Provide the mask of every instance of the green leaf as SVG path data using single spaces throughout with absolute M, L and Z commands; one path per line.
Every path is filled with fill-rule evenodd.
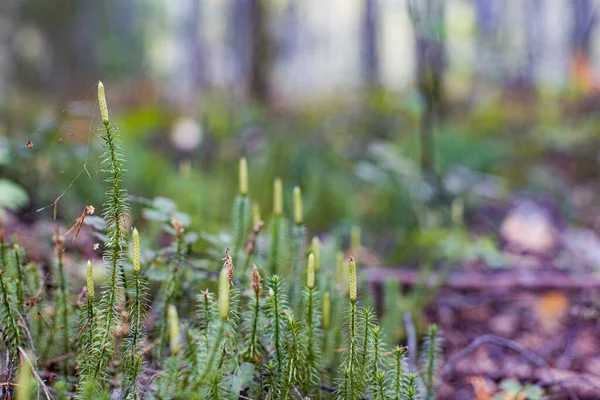
M 26 192 L 18 185 L 12 182 L 5 179 L 0 179 L 0 208 L 6 208 L 13 211 L 16 211 L 26 206 L 29 202 L 29 198 Z

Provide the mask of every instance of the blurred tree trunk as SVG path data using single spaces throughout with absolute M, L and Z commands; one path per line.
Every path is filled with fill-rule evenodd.
M 477 97 L 485 94 L 485 87 L 491 81 L 494 76 L 499 76 L 501 71 L 501 62 L 496 62 L 498 55 L 497 43 L 499 22 L 500 22 L 499 9 L 500 7 L 499 0 L 474 0 L 474 7 L 476 23 L 475 43 L 476 49 L 476 59 L 474 67 L 475 78 L 473 81 L 472 94 Z
M 538 56 L 540 49 L 543 44 L 540 40 L 542 36 L 541 28 L 542 28 L 541 20 L 544 10 L 544 3 L 540 0 L 530 0 L 523 2 L 524 11 L 523 9 L 525 40 L 525 56 L 524 65 L 521 76 L 521 88 L 531 93 L 535 92 L 536 84 L 536 72 Z
M 0 106 L 4 105 L 8 91 L 12 73 L 12 65 L 11 60 L 14 56 L 12 46 L 13 38 L 17 22 L 16 18 L 17 6 L 17 0 L 3 0 L 0 4 Z
M 250 67 L 252 41 L 251 40 L 252 30 L 251 26 L 249 0 L 232 0 L 230 7 L 230 25 L 229 36 L 230 46 L 232 50 L 233 90 L 239 94 L 247 95 L 248 89 L 247 84 Z
M 233 59 L 236 85 L 243 85 L 244 94 L 257 101 L 262 102 L 268 101 L 270 94 L 271 54 L 268 18 L 269 13 L 268 0 L 233 0 L 231 7 L 231 26 L 230 37 L 234 54 Z
M 589 57 L 591 50 L 591 43 L 593 30 L 597 20 L 597 16 L 595 12 L 592 0 L 572 0 L 571 3 L 573 15 L 573 27 L 571 39 L 571 46 L 574 54 L 580 54 Z
M 443 75 L 446 63 L 445 36 L 445 0 L 420 0 L 408 2 L 409 10 L 414 32 L 416 57 L 416 80 L 418 89 L 424 104 L 424 108 L 420 128 L 421 158 L 421 168 L 426 176 L 434 176 L 435 151 L 433 134 L 436 120 L 439 119 L 443 102 Z
M 187 79 L 185 80 L 187 88 L 184 88 L 187 99 L 180 99 L 188 102 L 192 102 L 197 99 L 205 84 L 205 78 L 204 49 L 202 38 L 200 31 L 201 6 L 202 2 L 197 0 L 188 0 L 188 6 L 189 12 L 185 17 L 181 28 L 181 37 L 185 51 L 185 58 L 183 61 L 185 72 Z
M 584 93 L 596 88 L 593 70 L 590 59 L 591 55 L 593 31 L 596 25 L 598 17 L 592 0 L 571 0 L 572 18 L 572 27 L 570 44 L 571 46 L 571 71 L 574 82 L 578 90 Z
M 378 0 L 364 0 L 364 8 L 362 16 L 361 35 L 362 56 L 361 54 L 362 71 L 363 77 L 367 86 L 374 87 L 380 83 L 379 66 L 378 36 L 379 24 Z
M 270 83 L 270 78 L 272 66 L 271 59 L 271 46 L 269 32 L 269 0 L 250 0 L 251 6 L 252 39 L 251 67 L 249 85 L 249 91 L 251 98 L 260 102 L 265 103 L 269 100 L 271 90 Z

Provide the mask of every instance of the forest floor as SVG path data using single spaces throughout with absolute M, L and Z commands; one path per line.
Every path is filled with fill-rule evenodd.
M 515 396 L 500 388 L 501 382 L 511 379 L 540 386 L 549 399 L 600 399 L 600 326 L 597 319 L 600 314 L 600 278 L 589 274 L 581 275 L 541 267 L 534 270 L 520 270 L 486 271 L 471 267 L 454 270 L 426 311 L 428 319 L 439 324 L 443 333 L 444 362 L 441 375 L 440 399 L 526 399 L 525 395 Z M 410 271 L 395 271 L 395 275 L 409 284 L 413 283 L 416 275 Z

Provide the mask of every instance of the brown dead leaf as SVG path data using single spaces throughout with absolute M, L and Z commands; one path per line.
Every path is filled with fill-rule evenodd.
M 481 376 L 471 376 L 466 379 L 467 382 L 473 386 L 475 397 L 476 400 L 491 400 L 493 393 L 491 386 L 485 378 Z
M 560 328 L 563 316 L 565 315 L 569 305 L 569 299 L 564 293 L 557 291 L 551 291 L 543 294 L 539 297 L 535 308 L 537 316 L 543 328 L 548 332 L 552 332 Z

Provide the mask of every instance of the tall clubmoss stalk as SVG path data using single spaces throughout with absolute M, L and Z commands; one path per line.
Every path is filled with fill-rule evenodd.
M 24 314 L 25 294 L 25 276 L 24 276 L 21 262 L 20 249 L 19 245 L 15 243 L 14 248 L 15 263 L 17 275 L 16 278 L 16 285 L 17 293 L 18 309 L 21 314 Z
M 421 370 L 423 373 L 423 378 L 425 389 L 425 394 L 424 398 L 427 400 L 433 400 L 436 396 L 436 381 L 440 363 L 441 347 L 438 334 L 438 329 L 437 325 L 433 324 L 429 326 L 428 334 L 424 342 L 421 354 Z
M 277 275 L 272 275 L 268 280 L 269 295 L 267 301 L 267 314 L 271 321 L 270 328 L 270 335 L 274 356 L 274 375 L 273 379 L 276 383 L 281 377 L 282 370 L 284 365 L 283 335 L 285 323 L 285 311 L 287 308 L 287 299 L 283 291 L 281 278 Z
M 249 322 L 246 330 L 247 334 L 245 342 L 245 347 L 243 357 L 246 361 L 252 362 L 256 364 L 260 364 L 263 347 L 260 337 L 261 337 L 260 330 L 261 328 L 260 323 L 261 309 L 260 298 L 262 287 L 262 280 L 258 271 L 256 264 L 253 264 L 252 273 L 252 287 L 254 295 L 254 298 L 250 307 L 250 311 L 249 318 L 245 319 Z
M 303 268 L 306 252 L 306 241 L 307 233 L 303 221 L 303 214 L 302 197 L 300 188 L 297 185 L 294 189 L 294 224 L 291 229 L 292 241 L 291 268 L 291 276 L 299 276 Z M 300 315 L 301 293 L 301 285 L 292 285 L 290 293 L 290 304 L 297 315 Z
M 281 178 L 276 178 L 274 183 L 273 216 L 271 220 L 270 242 L 269 263 L 269 272 L 274 275 L 283 275 L 284 271 L 283 270 L 287 263 L 287 239 L 288 230 L 287 222 L 283 214 L 283 188 Z
M 342 364 L 342 370 L 343 378 L 342 387 L 338 389 L 338 399 L 355 400 L 360 399 L 362 394 L 360 369 L 358 362 L 359 333 L 357 327 L 357 279 L 356 266 L 354 258 L 350 256 L 349 263 L 349 281 L 348 288 L 349 310 L 347 315 L 348 321 L 348 336 L 346 342 L 347 347 L 344 361 Z
M 404 390 L 404 397 L 397 397 L 396 399 L 401 400 L 399 399 L 405 400 L 403 399 L 410 400 L 417 400 L 421 399 L 418 382 L 418 376 L 414 374 L 409 374 L 406 380 L 406 384 Z
M 122 186 L 123 177 L 125 172 L 124 165 L 124 158 L 118 134 L 118 130 L 109 120 L 103 83 L 98 82 L 98 98 L 104 129 L 101 136 L 104 143 L 105 152 L 101 163 L 103 170 L 108 176 L 106 180 L 108 188 L 104 205 L 103 217 L 107 223 L 104 259 L 108 272 L 108 280 L 105 286 L 100 306 L 99 323 L 99 337 L 95 347 L 96 370 L 93 376 L 93 382 L 103 383 L 105 373 L 114 352 L 114 342 L 119 323 L 119 316 L 118 312 L 119 300 L 118 291 L 123 283 L 124 267 L 127 244 L 125 223 L 129 209 L 127 198 L 127 192 Z M 119 283 L 119 270 L 123 274 Z
M 204 339 L 204 345 L 207 350 L 210 345 L 210 341 L 209 330 L 214 320 L 214 313 L 212 304 L 213 300 L 212 299 L 211 294 L 208 289 L 201 292 L 201 303 L 199 313 L 201 325 L 200 326 L 200 331 Z
M 230 278 L 232 271 L 228 268 L 227 263 L 221 270 L 219 280 L 218 305 L 218 309 L 220 321 L 219 322 L 216 335 L 214 336 L 212 345 L 206 359 L 206 366 L 200 378 L 200 383 L 206 383 L 208 378 L 213 370 L 213 365 L 216 359 L 220 358 L 219 355 L 223 340 L 229 315 L 230 301 Z
M 140 342 L 143 335 L 143 322 L 145 319 L 145 304 L 146 284 L 141 275 L 140 246 L 140 238 L 137 229 L 134 229 L 132 233 L 133 257 L 132 261 L 133 265 L 133 297 L 129 307 L 129 335 L 125 342 L 124 371 L 124 386 L 125 394 L 124 398 L 138 400 L 139 379 L 143 366 L 143 356 L 140 354 L 141 350 Z
M 380 326 L 375 326 L 371 332 L 371 340 L 373 348 L 373 376 L 372 381 L 373 383 L 372 396 L 374 400 L 386 400 L 390 398 L 386 373 L 387 370 L 383 355 L 384 351 L 382 337 L 382 330 Z
M 406 352 L 405 348 L 397 347 L 393 352 L 394 356 L 393 371 L 393 386 L 394 400 L 400 400 L 404 398 L 403 396 L 406 392 L 405 383 L 405 362 Z
M 321 332 L 319 327 L 320 323 L 320 315 L 318 311 L 318 303 L 315 298 L 316 297 L 315 284 L 315 273 L 316 265 L 314 253 L 310 253 L 308 258 L 307 267 L 307 281 L 305 294 L 306 300 L 306 319 L 307 335 L 306 360 L 307 369 L 304 387 L 304 391 L 305 395 L 314 398 L 319 392 L 320 377 L 319 379 L 320 352 L 316 344 L 320 340 Z
M 3 270 L 7 270 L 8 266 L 7 255 L 7 250 L 6 246 L 5 237 L 4 224 L 2 218 L 0 218 L 0 260 L 1 264 L 0 266 Z
M 17 348 L 24 345 L 24 335 L 23 328 L 19 321 L 20 320 L 18 311 L 15 306 L 16 302 L 9 288 L 9 282 L 10 278 L 6 276 L 5 270 L 0 270 L 0 300 L 2 304 L 0 307 L 0 320 L 2 328 L 2 335 L 4 339 L 4 342 L 10 354 L 9 359 L 14 360 L 18 354 Z
M 360 365 L 361 371 L 366 372 L 372 370 L 372 359 L 371 354 L 372 348 L 373 334 L 373 330 L 376 325 L 374 321 L 374 314 L 373 309 L 369 307 L 362 308 L 362 319 L 361 323 L 363 324 L 362 332 L 363 338 L 362 346 L 360 350 L 361 354 L 361 360 Z
M 246 158 L 241 158 L 239 165 L 239 193 L 235 199 L 233 209 L 233 219 L 234 223 L 233 236 L 233 261 L 237 264 L 239 254 L 243 246 L 245 238 L 246 238 L 249 232 L 252 212 L 251 208 L 252 206 L 248 196 L 248 170 Z M 248 271 L 245 268 L 240 275 L 245 276 Z
M 171 222 L 174 232 L 174 238 L 175 256 L 169 265 L 169 274 L 168 278 L 164 284 L 162 289 L 164 296 L 160 318 L 158 323 L 159 337 L 159 341 L 157 347 L 157 353 L 160 357 L 165 348 L 168 340 L 167 334 L 168 318 L 168 310 L 170 305 L 179 306 L 182 295 L 181 284 L 182 266 L 186 263 L 184 262 L 183 247 L 184 243 L 183 238 L 184 229 L 182 223 L 174 218 Z
M 92 375 L 96 368 L 96 361 L 94 358 L 95 353 L 94 348 L 94 343 L 97 333 L 97 311 L 94 303 L 95 297 L 95 288 L 92 264 L 89 260 L 86 267 L 86 277 L 87 299 L 85 305 L 85 313 L 81 313 L 81 329 L 80 334 L 83 338 L 78 352 L 83 360 L 79 371 L 78 382 L 78 398 L 83 399 L 87 399 L 92 398 L 94 385 Z
M 307 366 L 304 352 L 305 348 L 305 344 L 303 338 L 303 331 L 300 323 L 294 316 L 292 310 L 286 310 L 284 318 L 285 318 L 284 344 L 285 362 L 284 374 L 279 379 L 274 381 L 274 386 L 272 389 L 273 394 L 271 397 L 277 399 L 284 399 L 293 398 L 290 394 L 292 390 L 297 383 L 307 381 L 307 377 L 302 375 Z

